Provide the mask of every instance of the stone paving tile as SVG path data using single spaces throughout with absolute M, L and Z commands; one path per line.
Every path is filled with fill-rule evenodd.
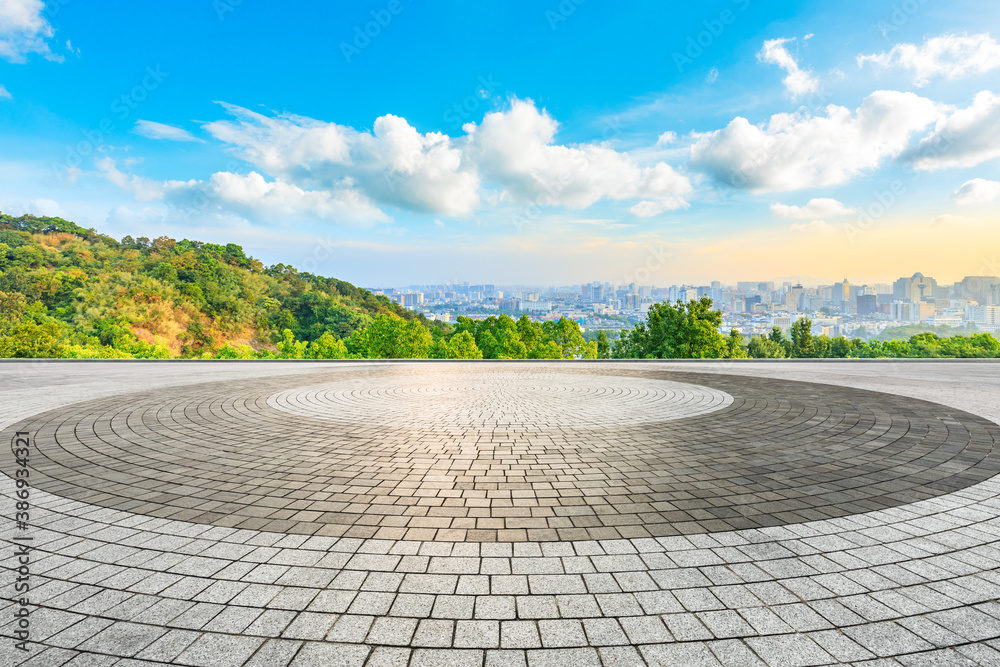
M 211 374 L 160 389 L 124 382 L 72 400 L 44 384 L 0 408 L 0 428 L 31 428 L 37 443 L 38 488 L 33 489 L 33 634 L 42 645 L 30 664 L 133 664 L 244 665 L 329 664 L 415 665 L 678 664 L 1000 664 L 1000 489 L 996 426 L 981 416 L 904 396 L 824 384 L 778 380 L 672 370 L 653 364 L 440 365 L 390 364 L 347 363 L 339 366 L 302 364 L 270 376 L 262 371 L 213 385 Z M 928 397 L 945 369 L 963 379 L 979 365 L 928 365 L 911 389 Z M 514 394 L 531 401 L 473 418 L 459 409 L 478 400 L 495 407 Z M 429 428 L 415 405 L 432 405 L 451 416 Z M 597 387 L 619 406 L 615 413 L 594 410 Z M 9 480 L 0 476 L 0 510 L 9 511 Z M 440 387 L 469 387 L 456 403 Z M 353 420 L 381 408 L 383 419 Z M 978 379 L 1000 390 L 1000 382 L 981 374 Z M 731 367 L 749 374 L 761 364 Z

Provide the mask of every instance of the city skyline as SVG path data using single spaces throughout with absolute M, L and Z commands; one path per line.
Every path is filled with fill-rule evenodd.
M 600 331 L 613 335 L 645 321 L 658 304 L 680 304 L 708 297 L 720 316 L 721 330 L 735 331 L 744 336 L 768 336 L 775 327 L 787 332 L 795 321 L 805 317 L 812 322 L 811 329 L 815 335 L 862 337 L 894 332 L 902 338 L 912 335 L 911 325 L 938 327 L 937 331 L 954 333 L 969 330 L 1000 334 L 1000 276 L 969 276 L 950 285 L 918 272 L 887 283 L 853 284 L 847 279 L 831 284 L 814 286 L 770 281 L 739 281 L 734 285 L 715 280 L 705 286 L 688 284 L 664 286 L 602 282 L 547 287 L 497 284 L 417 285 L 373 291 L 432 321 L 454 322 L 463 317 L 481 321 L 492 316 L 526 317 L 535 323 L 569 318 L 589 332 Z
M 1000 273 L 1000 227 L 995 203 L 1000 194 L 1000 9 L 977 2 L 843 3 L 722 1 L 682 8 L 647 2 L 615 7 L 569 0 L 529 7 L 494 3 L 417 5 L 404 0 L 311 6 L 283 15 L 233 0 L 162 7 L 121 3 L 97 17 L 75 3 L 14 0 L 0 37 L 0 211 L 59 216 L 110 234 L 240 243 L 253 256 L 363 285 L 474 280 L 552 282 L 620 279 L 658 260 L 653 281 L 767 279 L 818 282 L 850 277 L 870 283 L 923 270 L 953 281 L 967 275 Z M 197 37 L 181 43 L 167 36 L 182 30 Z

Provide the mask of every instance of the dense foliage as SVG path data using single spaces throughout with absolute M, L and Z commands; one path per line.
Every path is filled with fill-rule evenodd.
M 161 358 L 179 357 L 336 359 L 341 358 L 550 359 L 595 358 L 1000 357 L 1000 341 L 986 333 L 946 338 L 922 332 L 905 340 L 880 341 L 812 336 L 809 319 L 797 320 L 788 336 L 780 330 L 746 340 L 738 332 L 720 333 L 721 316 L 708 298 L 686 303 L 657 303 L 650 308 L 647 321 L 623 332 L 613 345 L 603 330 L 589 343 L 573 320 L 534 322 L 527 317 L 493 316 L 477 321 L 460 316 L 455 325 L 431 322 L 387 299 L 339 280 L 313 275 L 283 264 L 266 267 L 234 244 L 220 245 L 166 237 L 114 239 L 60 218 L 16 217 L 0 214 L 0 357 Z
M 387 299 L 339 280 L 312 275 L 282 264 L 266 267 L 234 244 L 220 245 L 162 237 L 155 239 L 126 237 L 119 241 L 59 218 L 0 216 L 0 357 L 166 358 L 171 357 L 267 358 L 412 358 L 493 359 L 597 357 L 598 343 L 585 343 L 578 324 L 568 319 L 541 324 L 524 317 L 516 321 L 505 315 L 476 322 L 462 317 L 455 326 L 429 321 Z
M 735 329 L 727 336 L 720 333 L 721 313 L 712 309 L 712 300 L 706 297 L 698 301 L 654 304 L 650 309 L 647 321 L 630 330 L 624 331 L 614 346 L 612 356 L 616 358 L 926 358 L 977 358 L 1000 357 L 1000 340 L 987 333 L 943 337 L 931 332 L 918 333 L 907 340 L 868 340 L 812 334 L 812 320 L 802 317 L 794 322 L 788 334 L 775 326 L 768 336 L 752 336 L 747 340 Z
M 234 244 L 220 245 L 162 237 L 155 239 L 125 237 L 119 241 L 59 218 L 0 216 L 0 356 L 124 357 L 279 356 L 286 329 L 297 340 L 309 343 L 317 354 L 332 338 L 338 341 L 370 326 L 380 315 L 413 323 L 426 330 L 436 325 L 388 300 L 340 280 L 313 275 L 282 264 L 266 267 Z

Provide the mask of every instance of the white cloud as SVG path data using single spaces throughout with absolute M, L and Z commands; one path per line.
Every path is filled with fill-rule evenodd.
M 677 140 L 677 136 L 676 132 L 672 131 L 666 131 L 659 135 L 656 144 L 658 146 L 666 146 L 673 143 Z
M 2 98 L 11 99 L 12 97 L 8 90 L 1 84 L 0 85 L 0 98 Z
M 957 204 L 963 206 L 989 203 L 1000 197 L 1000 182 L 987 180 L 980 178 L 975 178 L 964 183 L 952 194 Z
M 780 218 L 793 219 L 811 219 L 837 217 L 856 213 L 855 209 L 844 206 L 841 202 L 831 198 L 815 198 L 808 201 L 805 206 L 796 206 L 777 203 L 771 204 L 770 209 L 773 214 Z
M 906 149 L 912 134 L 926 127 L 942 114 L 941 109 L 935 102 L 908 92 L 876 91 L 864 99 L 860 107 L 853 113 L 845 107 L 829 105 L 824 116 L 813 116 L 807 112 L 774 114 L 766 124 L 754 125 L 742 117 L 737 117 L 723 129 L 698 135 L 691 149 L 691 165 L 707 173 L 723 183 L 739 188 L 762 192 L 795 190 L 842 183 L 875 169 L 887 158 L 896 156 Z
M 19 202 L 10 202 L 0 207 L 5 213 L 16 216 L 29 215 L 52 217 L 62 217 L 64 213 L 60 205 L 54 200 L 46 198 L 37 198 L 29 201 L 26 205 L 23 200 Z
M 799 233 L 830 234 L 836 230 L 824 220 L 813 220 L 807 223 L 795 223 L 790 226 L 790 231 Z
M 214 173 L 207 182 L 194 184 L 171 182 L 166 183 L 168 200 L 183 205 L 196 205 L 201 196 L 224 209 L 234 211 L 247 218 L 280 216 L 289 212 L 300 216 L 335 221 L 370 222 L 387 222 L 391 219 L 359 193 L 350 189 L 332 191 L 320 190 L 304 190 L 297 186 L 280 180 L 268 181 L 261 175 L 253 171 L 246 175 L 223 172 Z
M 178 127 L 147 120 L 137 120 L 134 131 L 139 134 L 148 138 L 176 141 L 200 141 L 186 130 Z
M 238 120 L 213 122 L 204 126 L 216 138 L 233 146 L 239 156 L 270 175 L 312 189 L 349 189 L 377 202 L 418 211 L 460 216 L 469 215 L 479 204 L 477 176 L 463 162 L 461 151 L 447 135 L 436 132 L 421 134 L 401 117 L 388 115 L 377 118 L 370 133 L 348 127 L 287 114 L 272 118 L 233 105 L 223 104 Z
M 32 200 L 29 204 L 29 209 L 35 215 L 51 217 L 62 217 L 64 213 L 60 205 L 54 200 L 46 198 L 39 198 Z
M 36 53 L 54 61 L 62 61 L 63 57 L 51 52 L 47 40 L 54 36 L 54 30 L 44 15 L 45 6 L 43 0 L 0 0 L 0 58 L 15 63 L 25 63 L 29 54 Z
M 161 201 L 188 217 L 203 214 L 235 214 L 247 220 L 270 221 L 288 216 L 354 223 L 387 222 L 391 219 L 357 191 L 346 188 L 331 190 L 306 190 L 281 180 L 268 181 L 256 171 L 243 175 L 226 172 L 216 172 L 206 181 L 193 180 L 185 181 L 174 180 L 162 182 L 122 172 L 111 158 L 100 158 L 96 163 L 101 173 L 107 180 L 132 193 L 137 201 L 149 202 Z
M 164 196 L 164 187 L 162 183 L 124 172 L 117 168 L 116 161 L 109 157 L 103 157 L 95 160 L 95 165 L 102 176 L 110 182 L 119 187 L 132 193 L 137 201 L 147 202 L 161 200 Z
M 469 123 L 464 126 L 465 136 L 454 138 L 438 132 L 420 133 L 403 118 L 389 114 L 376 119 L 370 132 L 294 115 L 268 117 L 242 108 L 223 104 L 236 119 L 207 123 L 204 128 L 264 174 L 308 190 L 338 190 L 354 192 L 380 206 L 389 205 L 413 211 L 467 217 L 483 206 L 504 202 L 584 208 L 599 200 L 639 199 L 649 203 L 638 209 L 645 214 L 687 206 L 684 196 L 691 192 L 691 182 L 665 163 L 644 164 L 603 144 L 560 145 L 553 142 L 558 123 L 529 100 L 512 99 L 509 109 L 487 114 L 480 124 Z
M 671 210 L 688 207 L 690 205 L 681 197 L 671 198 L 667 197 L 654 200 L 643 200 L 629 208 L 629 212 L 638 217 L 645 218 L 652 217 Z
M 786 89 L 794 98 L 802 95 L 819 91 L 819 81 L 813 74 L 811 70 L 804 70 L 800 68 L 796 60 L 784 45 L 795 41 L 795 38 L 777 38 L 779 39 L 766 40 L 757 56 L 759 62 L 777 65 L 786 71 L 787 75 L 783 81 Z M 813 35 L 807 35 L 805 39 L 809 38 Z
M 715 83 L 718 79 L 719 75 L 719 69 L 712 67 L 705 78 L 706 83 L 711 84 Z
M 911 163 L 915 168 L 928 171 L 953 167 L 970 167 L 1000 156 L 1000 97 L 989 91 L 982 91 L 976 95 L 971 105 L 964 109 L 955 110 L 937 123 L 932 133 L 920 141 L 918 145 L 904 153 L 901 158 Z
M 982 74 L 1000 67 L 1000 45 L 986 33 L 970 35 L 945 35 L 926 39 L 920 46 L 906 43 L 894 46 L 890 51 L 877 54 L 859 55 L 857 59 L 859 67 L 869 62 L 881 69 L 898 68 L 913 71 L 915 86 L 920 87 L 926 85 L 932 78 L 941 77 L 955 79 L 974 74 Z
M 692 191 L 690 181 L 663 161 L 650 166 L 642 166 L 626 153 L 617 152 L 605 144 L 592 143 L 569 146 L 552 143 L 558 124 L 547 112 L 538 110 L 533 102 L 514 99 L 509 110 L 487 114 L 479 126 L 470 123 L 463 126 L 469 136 L 466 152 L 467 160 L 477 168 L 484 178 L 504 188 L 515 201 L 545 205 L 560 205 L 576 209 L 585 208 L 602 199 L 617 200 L 640 198 L 637 215 L 649 215 L 686 206 L 685 196 Z

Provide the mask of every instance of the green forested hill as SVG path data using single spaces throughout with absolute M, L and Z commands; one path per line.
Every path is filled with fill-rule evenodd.
M 405 320 L 424 319 L 387 299 L 339 280 L 304 273 L 282 264 L 266 267 L 234 244 L 220 245 L 167 238 L 125 238 L 120 241 L 62 219 L 30 216 L 16 217 L 0 214 L 0 311 L 6 342 L 0 356 L 212 356 L 226 348 L 240 352 L 276 350 L 286 328 L 297 340 L 314 341 L 327 331 L 339 339 L 368 326 L 378 315 L 391 315 Z

